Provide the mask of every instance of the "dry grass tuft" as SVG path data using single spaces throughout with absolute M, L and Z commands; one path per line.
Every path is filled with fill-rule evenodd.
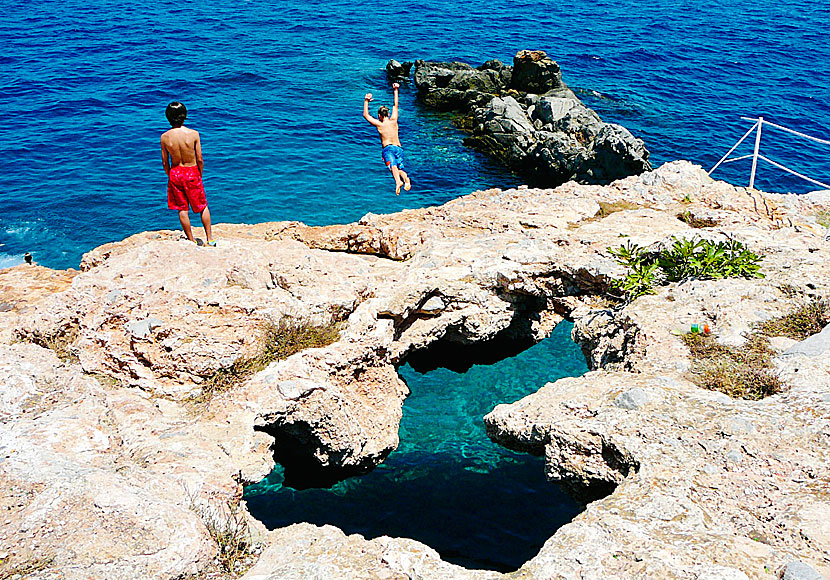
M 113 389 L 119 386 L 120 382 L 119 380 L 109 375 L 103 373 L 97 372 L 90 372 L 88 375 L 97 380 L 100 385 L 106 389 Z
M 699 334 L 686 334 L 681 337 L 690 351 L 692 361 L 691 380 L 701 387 L 721 392 L 735 398 L 758 400 L 781 391 L 783 384 L 773 370 L 772 359 L 773 354 L 766 336 L 758 334 L 750 336 L 746 343 L 739 347 L 732 347 L 720 344 L 712 336 Z
M 218 553 L 216 562 L 223 573 L 233 578 L 241 576 L 255 563 L 257 547 L 254 543 L 246 512 L 239 501 L 233 501 L 220 506 L 198 503 L 192 495 L 190 501 L 190 508 L 202 521 L 218 548 Z
M 631 210 L 647 209 L 648 206 L 622 200 L 621 201 L 609 202 L 600 201 L 598 204 L 600 209 L 594 216 L 569 224 L 569 229 L 577 229 L 583 224 L 600 220 L 614 213 Z
M 783 336 L 800 341 L 821 331 L 830 321 L 830 304 L 824 300 L 814 300 L 783 316 L 766 321 L 755 326 L 755 331 L 767 336 Z
M 51 335 L 46 336 L 36 333 L 28 338 L 29 341 L 42 347 L 52 349 L 59 359 L 65 363 L 78 363 L 79 359 L 77 354 L 72 347 L 79 337 L 80 331 L 78 322 L 74 322 Z
M 715 219 L 695 216 L 689 210 L 676 214 L 676 218 L 693 228 L 702 228 L 713 227 L 719 225 L 719 221 Z
M 600 209 L 597 214 L 593 218 L 602 219 L 616 212 L 643 209 L 647 207 L 646 206 L 622 200 L 618 201 L 612 202 L 598 202 Z
M 286 358 L 305 349 L 326 346 L 339 339 L 339 326 L 335 323 L 325 326 L 313 326 L 290 322 L 281 321 L 277 324 L 268 323 L 263 326 L 260 351 L 256 356 L 235 361 L 230 367 L 219 369 L 202 384 L 202 393 L 196 402 L 208 401 L 213 395 L 231 389 L 245 381 L 250 376 L 264 369 L 272 362 Z
M 15 580 L 27 577 L 31 574 L 42 571 L 50 566 L 55 559 L 51 557 L 45 557 L 14 564 L 9 560 L 0 559 L 0 580 Z

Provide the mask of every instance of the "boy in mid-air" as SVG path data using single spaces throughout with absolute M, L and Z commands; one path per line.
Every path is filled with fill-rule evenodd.
M 188 211 L 188 203 L 194 212 L 200 214 L 209 246 L 216 246 L 215 241 L 212 237 L 210 215 L 202 182 L 203 162 L 199 132 L 182 126 L 187 117 L 187 109 L 182 103 L 175 101 L 168 105 L 165 114 L 172 128 L 161 135 L 161 147 L 163 167 L 168 176 L 168 209 L 177 210 L 182 227 L 188 240 L 195 242 L 191 228 Z
M 367 93 L 364 98 L 364 105 L 363 116 L 371 124 L 377 128 L 382 142 L 382 158 L 393 175 L 396 185 L 396 195 L 399 195 L 402 185 L 408 192 L 411 188 L 411 183 L 407 174 L 404 170 L 403 150 L 401 146 L 398 134 L 398 114 L 399 110 L 398 103 L 399 98 L 398 94 L 399 84 L 395 82 L 392 86 L 394 93 L 394 102 L 391 116 L 387 106 L 381 106 L 378 111 L 378 119 L 373 118 L 368 111 L 368 103 L 373 100 L 372 93 Z

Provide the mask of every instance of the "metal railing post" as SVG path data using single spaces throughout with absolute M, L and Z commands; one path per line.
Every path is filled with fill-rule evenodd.
M 760 145 L 762 128 L 764 120 L 762 116 L 758 116 L 758 125 L 753 156 L 753 159 L 749 187 L 750 189 L 754 189 L 754 184 L 756 171 Z
M 740 161 L 746 159 L 752 158 L 752 164 L 749 188 L 754 190 L 754 185 L 758 160 L 760 159 L 790 174 L 826 189 L 830 191 L 830 183 L 825 183 L 809 177 L 768 158 L 760 153 L 760 144 L 763 124 L 765 123 L 769 126 L 824 145 L 830 145 L 830 141 L 811 136 L 765 120 L 761 116 L 757 118 L 740 117 L 745 121 L 752 121 L 753 125 L 718 162 L 708 173 L 710 175 L 722 164 Z M 735 157 L 729 157 L 745 139 L 757 128 L 754 150 L 752 154 Z M 830 228 L 828 228 L 828 236 L 830 236 Z

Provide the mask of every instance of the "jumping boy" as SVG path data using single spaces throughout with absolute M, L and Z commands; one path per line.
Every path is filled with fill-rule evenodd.
M 399 110 L 398 103 L 398 94 L 399 84 L 395 82 L 392 86 L 394 93 L 394 102 L 391 114 L 385 105 L 378 108 L 378 119 L 373 118 L 368 111 L 368 103 L 373 100 L 372 93 L 367 93 L 364 98 L 364 105 L 363 116 L 371 124 L 377 128 L 382 142 L 382 158 L 393 175 L 396 185 L 396 195 L 399 195 L 402 185 L 408 192 L 411 188 L 411 182 L 404 168 L 403 150 L 401 146 L 398 134 L 398 114 Z
M 216 243 L 212 236 L 210 214 L 207 204 L 202 180 L 203 160 L 199 132 L 182 126 L 187 117 L 187 109 L 182 103 L 174 101 L 167 106 L 165 114 L 172 128 L 161 136 L 162 163 L 168 178 L 168 209 L 177 210 L 182 227 L 188 240 L 195 242 L 191 228 L 188 211 L 188 203 L 195 213 L 199 213 L 204 227 L 208 246 L 215 246 Z

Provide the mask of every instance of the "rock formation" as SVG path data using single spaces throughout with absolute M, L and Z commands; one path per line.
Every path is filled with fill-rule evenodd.
M 386 70 L 387 75 L 390 80 L 394 80 L 408 78 L 413 64 L 412 62 L 407 62 L 401 63 L 393 59 L 387 63 Z
M 740 344 L 755 323 L 779 316 L 830 292 L 829 249 L 818 221 L 830 207 L 821 197 L 766 194 L 711 180 L 699 167 L 680 161 L 603 186 L 568 183 L 554 189 L 487 190 L 436 207 L 365 217 L 355 224 L 313 227 L 294 222 L 217 226 L 218 248 L 199 248 L 169 231 L 142 233 L 87 253 L 78 273 L 24 265 L 0 272 L 0 417 L 0 572 L 38 571 L 33 577 L 180 579 L 211 571 L 218 553 L 210 514 L 236 505 L 243 485 L 260 480 L 279 459 L 335 478 L 372 468 L 398 444 L 397 428 L 406 391 L 395 366 L 424 349 L 449 344 L 471 345 L 500 336 L 541 339 L 565 316 L 575 321 L 575 334 L 593 370 L 583 377 L 561 380 L 520 401 L 498 406 L 487 418 L 488 434 L 505 446 L 545 456 L 547 476 L 595 500 L 510 578 L 761 578 L 830 573 L 830 358 L 824 333 L 800 344 L 777 338 L 775 364 L 788 389 L 761 401 L 734 400 L 689 382 L 689 353 L 674 331 L 707 320 L 723 344 Z M 251 521 L 262 556 L 243 578 L 507 578 L 496 572 L 468 570 L 443 562 L 432 549 L 409 539 L 347 537 L 334 527 L 301 524 L 267 532 Z M 674 237 L 737 238 L 763 257 L 763 279 L 690 280 L 659 287 L 654 295 L 616 306 L 605 298 L 610 281 L 624 272 L 606 250 L 627 240 L 650 248 Z M 337 325 L 339 340 L 280 359 L 218 391 L 208 386 L 260 352 L 264 330 L 287 321 L 301 325 Z M 708 218 L 716 225 L 693 229 L 687 217 Z
M 463 143 L 494 157 L 511 169 L 542 186 L 555 186 L 570 180 L 601 184 L 649 170 L 649 153 L 643 142 L 620 125 L 604 123 L 595 112 L 584 105 L 563 81 L 559 66 L 542 51 L 522 50 L 515 56 L 513 67 L 492 59 L 476 68 L 464 63 L 445 63 L 419 60 L 415 62 L 414 80 L 421 99 L 426 105 L 443 110 L 460 111 L 464 116 L 459 124 L 471 133 Z M 401 69 L 395 60 L 386 65 L 399 77 Z

